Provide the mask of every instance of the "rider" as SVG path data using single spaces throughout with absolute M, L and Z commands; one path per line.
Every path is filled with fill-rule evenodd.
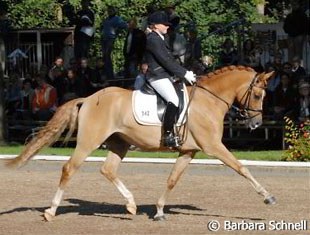
M 175 90 L 172 77 L 175 76 L 180 78 L 184 78 L 191 84 L 196 83 L 196 76 L 192 71 L 188 71 L 175 61 L 168 44 L 165 40 L 165 35 L 170 25 L 166 12 L 158 11 L 149 16 L 148 21 L 152 32 L 147 35 L 146 51 L 145 56 L 146 61 L 148 64 L 148 69 L 147 80 L 160 96 L 168 103 L 164 114 L 163 123 L 163 130 L 162 145 L 169 147 L 177 147 L 181 144 L 179 139 L 174 132 L 174 126 L 178 113 L 179 99 Z

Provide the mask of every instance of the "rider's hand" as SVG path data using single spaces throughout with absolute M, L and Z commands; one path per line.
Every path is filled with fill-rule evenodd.
M 185 77 L 186 80 L 192 85 L 194 84 L 192 83 L 196 83 L 196 75 L 191 71 L 187 71 L 184 77 Z

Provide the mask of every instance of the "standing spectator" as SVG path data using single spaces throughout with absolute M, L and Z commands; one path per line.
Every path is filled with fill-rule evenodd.
M 138 73 L 138 65 L 141 63 L 142 59 L 145 49 L 146 41 L 146 37 L 145 33 L 141 30 L 137 28 L 137 22 L 136 18 L 133 18 L 129 21 L 128 26 L 128 32 L 125 41 L 123 51 L 125 61 L 124 66 L 124 77 L 127 78 L 134 78 Z
M 94 73 L 93 69 L 89 67 L 87 58 L 81 58 L 80 62 L 80 66 L 77 71 L 76 88 L 76 90 L 78 97 L 86 97 L 90 95 L 94 92 L 94 88 L 92 84 Z
M 146 63 L 142 63 L 140 66 L 140 72 L 136 78 L 135 81 L 134 85 L 134 89 L 137 90 L 141 89 L 144 84 L 145 84 L 147 71 L 148 69 L 148 64 Z
M 74 52 L 74 48 L 70 39 L 71 37 L 68 36 L 65 40 L 64 42 L 64 46 L 61 52 L 60 56 L 62 57 L 64 62 L 63 63 L 65 69 L 68 69 L 70 66 L 71 68 L 70 61 L 75 58 Z
M 141 29 L 146 35 L 152 31 L 149 27 L 148 20 L 149 16 L 153 13 L 154 13 L 156 9 L 154 5 L 152 3 L 150 4 L 146 7 L 146 12 L 142 18 L 141 23 Z
M 0 66 L 2 67 L 2 71 L 6 70 L 5 69 L 6 50 L 6 43 L 8 39 L 8 34 L 11 29 L 11 22 L 8 17 L 7 14 L 7 10 L 8 6 L 6 2 L 2 1 L 0 1 Z
M 238 53 L 234 46 L 234 45 L 233 41 L 229 38 L 226 38 L 222 46 L 222 50 L 220 51 L 219 60 L 221 66 L 236 65 L 238 62 Z
M 40 74 L 36 76 L 36 81 L 38 85 L 38 86 L 35 90 L 34 97 L 32 103 L 32 109 L 34 117 L 37 120 L 46 121 L 50 119 L 53 115 L 56 110 L 57 106 L 57 94 L 56 89 L 45 81 L 45 77 L 41 76 L 40 77 Z
M 49 70 L 48 74 L 48 78 L 47 82 L 55 88 L 56 88 L 58 100 L 58 104 L 60 104 L 63 98 L 65 92 L 66 84 L 66 72 L 64 66 L 64 62 L 62 58 L 63 57 L 58 57 L 55 59 L 54 66 Z
M 76 25 L 74 32 L 74 53 L 76 60 L 78 60 L 83 57 L 88 57 L 91 42 L 93 38 L 95 30 L 94 29 L 94 20 L 95 20 L 93 11 L 90 8 L 90 0 L 81 0 L 81 3 L 82 9 L 75 14 L 77 15 L 71 14 L 73 13 L 69 14 L 72 16 L 71 22 Z
M 114 47 L 114 43 L 118 35 L 119 31 L 123 29 L 127 29 L 128 27 L 127 23 L 119 16 L 117 14 L 117 10 L 116 8 L 112 6 L 108 6 L 107 13 L 108 11 L 108 17 L 103 21 L 101 30 L 102 36 L 102 52 L 104 60 L 105 68 L 107 75 L 108 79 L 113 79 L 114 77 L 114 73 L 112 59 L 112 51 Z
M 307 34 L 309 25 L 308 24 L 308 20 L 307 16 L 301 6 L 298 2 L 299 1 L 291 1 L 292 3 L 292 12 L 288 14 L 284 21 L 283 27 L 284 31 L 288 34 L 288 57 L 290 62 L 295 56 L 302 58 L 303 54 L 303 47 L 305 40 L 305 35 Z
M 200 38 L 199 40 L 197 36 L 198 32 L 195 28 L 189 28 L 187 32 L 187 39 L 185 56 L 184 61 L 184 65 L 187 69 L 192 70 L 195 74 L 200 75 L 201 73 L 201 67 L 203 67 L 202 62 L 201 64 L 202 54 L 202 50 Z
M 243 47 L 243 53 L 241 57 L 241 64 L 251 67 L 256 71 L 258 72 L 262 72 L 263 69 L 261 63 L 261 55 L 262 51 L 257 48 L 254 41 L 252 39 L 248 39 L 244 42 Z

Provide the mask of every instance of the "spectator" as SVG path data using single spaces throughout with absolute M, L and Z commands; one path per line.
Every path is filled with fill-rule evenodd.
M 274 109 L 273 107 L 274 115 L 274 119 L 277 120 L 282 120 L 285 115 L 287 115 L 292 112 L 296 98 L 296 94 L 291 82 L 291 79 L 289 75 L 285 73 L 282 73 L 280 77 L 280 84 L 276 89 L 274 93 Z
M 70 39 L 72 38 L 68 36 L 65 40 L 64 42 L 64 46 L 61 52 L 61 55 L 60 55 L 63 59 L 63 64 L 65 69 L 67 69 L 72 66 L 70 64 L 71 60 L 75 58 L 74 51 L 74 47 L 73 49 L 72 43 Z
M 16 110 L 20 108 L 21 102 L 22 96 L 21 98 L 22 84 L 22 79 L 20 79 L 18 74 L 14 73 L 10 75 L 10 81 L 9 81 L 6 93 L 6 97 L 5 97 L 7 112 L 8 115 L 16 117 Z
M 112 60 L 111 55 L 112 57 L 112 51 L 114 47 L 114 43 L 118 35 L 119 31 L 123 29 L 127 29 L 128 27 L 127 23 L 119 16 L 117 15 L 117 11 L 115 7 L 111 6 L 108 6 L 107 13 L 108 11 L 108 16 L 102 23 L 101 34 L 102 32 L 102 52 L 104 60 L 105 68 L 108 79 L 114 79 L 114 73 Z
M 34 96 L 34 89 L 32 89 L 32 83 L 30 79 L 25 79 L 23 82 L 23 88 L 21 92 L 21 105 L 20 109 L 21 119 L 26 120 L 27 120 L 31 119 L 32 115 L 32 103 Z
M 292 1 L 292 12 L 288 14 L 284 21 L 283 27 L 284 31 L 288 34 L 288 57 L 290 62 L 295 56 L 302 58 L 303 54 L 303 47 L 305 39 L 305 35 L 307 34 L 309 25 L 306 24 L 308 24 L 308 20 L 307 16 L 299 3 L 294 1 Z
M 187 39 L 186 50 L 185 54 L 184 65 L 187 69 L 192 70 L 195 74 L 200 75 L 201 73 L 201 67 L 203 66 L 201 62 L 202 56 L 202 50 L 200 38 L 199 40 L 197 36 L 198 32 L 195 28 L 189 28 L 187 32 Z
M 76 60 L 80 60 L 83 57 L 88 57 L 91 42 L 93 38 L 95 30 L 94 29 L 94 20 L 95 20 L 93 11 L 90 8 L 90 0 L 81 0 L 82 10 L 78 11 L 74 19 L 74 22 L 76 25 L 74 33 L 74 52 Z
M 222 50 L 220 51 L 219 60 L 221 66 L 236 65 L 238 62 L 238 53 L 234 46 L 234 45 L 233 41 L 229 38 L 226 38 L 222 46 Z
M 34 117 L 34 119 L 38 120 L 45 121 L 49 120 L 53 115 L 56 110 L 57 106 L 57 93 L 55 88 L 46 82 L 45 77 L 44 77 L 39 74 L 36 77 L 36 81 L 38 85 L 38 86 L 35 90 L 34 97 L 32 103 L 32 110 Z
M 59 105 L 60 104 L 63 98 L 65 92 L 66 84 L 66 72 L 64 66 L 64 62 L 62 57 L 57 57 L 54 63 L 54 66 L 49 70 L 48 74 L 48 78 L 50 78 L 46 81 L 55 88 L 56 88 L 58 100 Z
M 310 119 L 310 83 L 306 81 L 301 81 L 298 86 L 299 96 L 298 104 L 296 112 L 298 121 L 302 122 L 309 121 Z
M 107 80 L 103 58 L 98 58 L 96 61 L 95 73 L 95 77 L 94 82 L 96 84 L 96 88 L 95 90 L 97 91 L 108 86 L 109 84 L 109 82 Z
M 243 54 L 241 60 L 241 64 L 245 65 L 246 66 L 252 67 L 255 71 L 260 72 L 263 70 L 261 63 L 261 55 L 262 51 L 258 49 L 255 45 L 254 41 L 252 39 L 248 39 L 244 42 L 243 47 Z
M 282 71 L 285 73 L 289 74 L 291 77 L 292 73 L 292 64 L 290 62 L 287 62 L 283 63 L 282 67 Z
M 0 66 L 2 67 L 2 71 L 5 71 L 5 67 L 6 51 L 6 46 L 7 42 L 9 39 L 8 34 L 12 28 L 11 21 L 8 17 L 7 11 L 8 7 L 8 3 L 5 1 L 0 1 Z
M 298 57 L 294 57 L 292 61 L 292 76 L 294 85 L 297 89 L 298 84 L 303 78 L 306 74 L 306 73 L 305 69 L 301 66 L 301 62 L 299 58 Z
M 146 7 L 146 12 L 143 17 L 141 21 L 141 29 L 146 35 L 152 31 L 149 27 L 148 20 L 149 16 L 156 11 L 155 5 L 151 4 Z
M 68 102 L 68 101 L 79 97 L 77 95 L 76 78 L 76 73 L 74 69 L 73 68 L 69 68 L 67 71 L 67 78 L 66 76 L 67 84 L 66 91 L 63 98 L 62 103 L 64 103 Z
M 129 21 L 128 26 L 128 32 L 126 37 L 124 46 L 123 51 L 125 61 L 124 68 L 124 77 L 127 78 L 133 78 L 137 76 L 138 72 L 138 65 L 141 63 L 142 59 L 145 49 L 146 41 L 146 37 L 145 33 L 141 30 L 137 28 L 137 22 L 135 18 L 133 18 Z
M 176 14 L 174 5 L 168 5 L 165 9 L 165 13 L 166 13 L 170 24 L 171 24 L 165 36 L 171 51 L 174 57 L 177 61 L 179 64 L 183 65 L 185 61 L 186 46 L 187 42 L 185 36 L 181 33 L 179 31 L 180 27 L 179 25 L 180 21 L 180 17 Z M 192 29 L 195 30 L 195 28 Z
M 94 87 L 92 84 L 94 73 L 93 69 L 89 67 L 87 58 L 81 58 L 80 62 L 80 66 L 77 71 L 76 88 L 76 90 L 78 97 L 86 97 L 90 95 L 94 92 Z
M 142 63 L 140 66 L 140 72 L 136 78 L 135 81 L 134 85 L 134 89 L 137 90 L 141 89 L 145 83 L 146 79 L 146 76 L 148 68 L 148 64 L 146 63 Z

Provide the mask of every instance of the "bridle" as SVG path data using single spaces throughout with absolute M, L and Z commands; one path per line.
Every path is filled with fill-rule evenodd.
M 222 98 L 217 95 L 208 89 L 196 83 L 193 86 L 193 90 L 197 87 L 202 89 L 213 95 L 215 97 L 220 100 L 227 105 L 228 109 L 228 110 L 232 108 L 236 113 L 239 117 L 239 119 L 248 120 L 249 120 L 257 116 L 263 112 L 263 110 L 261 109 L 254 109 L 250 107 L 250 103 L 253 90 L 253 86 L 261 89 L 265 89 L 265 87 L 263 87 L 255 85 L 258 78 L 258 74 L 256 74 L 252 80 L 249 86 L 243 95 L 240 101 L 241 107 L 238 107 L 232 104 L 230 104 Z M 256 113 L 250 117 L 249 111 L 254 112 Z

